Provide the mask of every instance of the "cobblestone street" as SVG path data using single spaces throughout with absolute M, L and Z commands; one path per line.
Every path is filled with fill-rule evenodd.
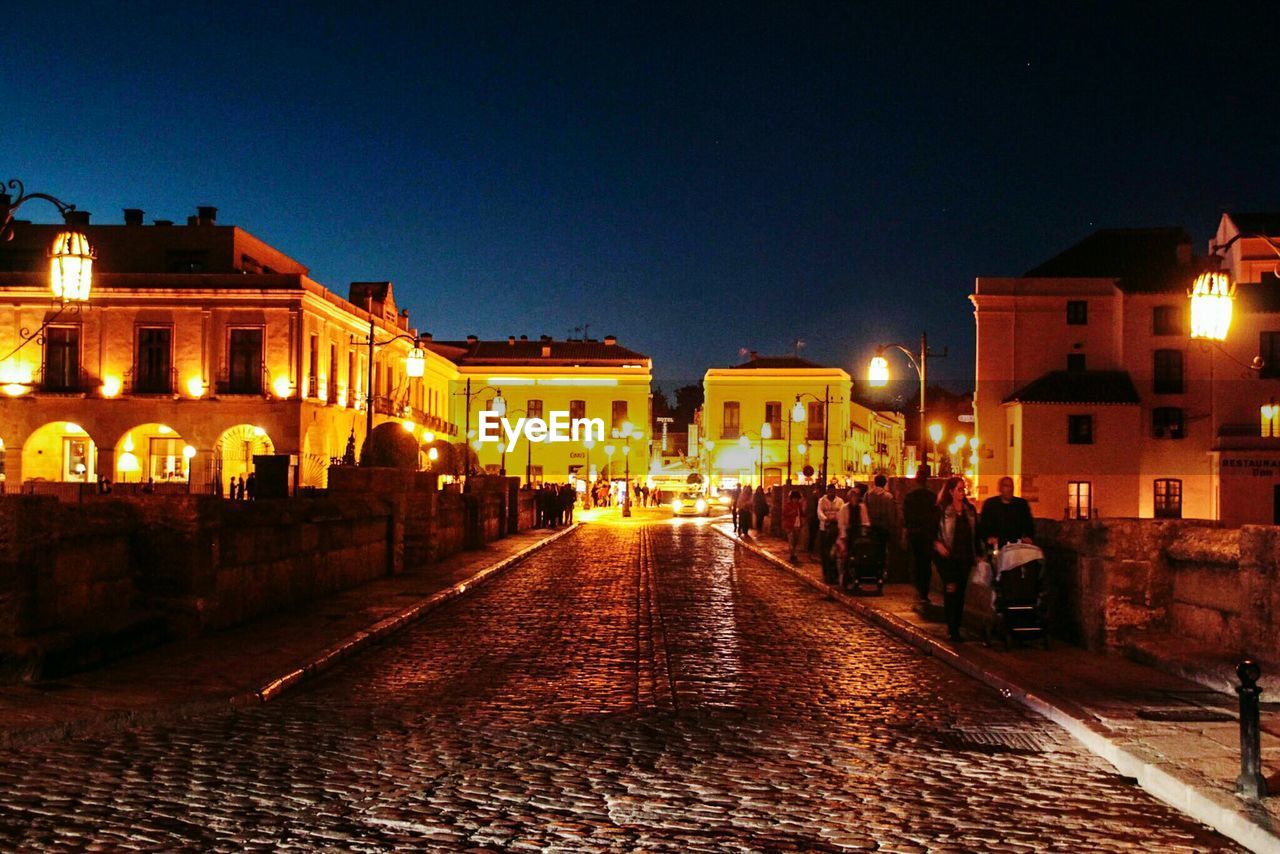
M 438 849 L 587 850 L 1193 851 L 1238 849 L 1154 800 L 1053 726 L 881 632 L 694 520 L 661 523 L 592 523 L 543 550 L 499 579 L 305 688 L 268 705 L 22 748 L 0 756 L 0 849 Z

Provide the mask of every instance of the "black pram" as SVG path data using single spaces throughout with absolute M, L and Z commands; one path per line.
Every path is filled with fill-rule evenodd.
M 1006 544 L 995 554 L 992 580 L 993 614 L 987 628 L 988 641 L 1000 637 L 1008 647 L 1016 640 L 1040 639 L 1046 648 L 1049 644 L 1044 593 L 1045 553 L 1035 545 L 1015 542 Z
M 858 535 L 850 537 L 844 575 L 845 579 L 845 587 L 855 593 L 873 592 L 878 595 L 883 595 L 886 567 L 887 540 L 882 531 L 874 528 L 862 528 Z

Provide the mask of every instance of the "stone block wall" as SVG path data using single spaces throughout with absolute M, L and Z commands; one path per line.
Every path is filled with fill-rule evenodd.
M 1074 640 L 1091 648 L 1117 647 L 1141 633 L 1156 632 L 1206 644 L 1227 654 L 1280 660 L 1280 530 L 1270 526 L 1222 527 L 1218 523 L 1190 520 L 1107 519 L 1084 521 L 1037 520 L 1038 543 L 1046 550 L 1058 627 Z

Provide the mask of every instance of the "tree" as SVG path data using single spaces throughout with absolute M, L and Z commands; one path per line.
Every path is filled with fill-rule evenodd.
M 674 392 L 675 404 L 672 412 L 677 428 L 683 430 L 689 424 L 693 423 L 695 411 L 702 406 L 704 401 L 704 391 L 701 384 L 690 384 L 676 388 Z

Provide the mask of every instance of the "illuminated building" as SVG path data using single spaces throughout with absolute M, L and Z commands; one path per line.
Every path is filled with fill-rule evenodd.
M 513 336 L 503 340 L 425 341 L 424 346 L 458 367 L 453 386 L 453 422 L 460 436 L 477 430 L 479 412 L 491 406 L 499 391 L 504 401 L 508 419 L 540 417 L 548 421 L 554 411 L 568 412 L 570 418 L 601 418 L 606 439 L 589 448 L 582 443 L 532 442 L 521 436 L 516 447 L 505 455 L 506 474 L 525 481 L 527 468 L 533 482 L 565 482 L 569 477 L 623 479 L 627 455 L 633 482 L 650 472 L 651 358 L 618 344 L 616 338 L 556 340 L 546 336 L 535 339 Z M 470 439 L 481 470 L 495 474 L 502 469 L 504 443 L 487 443 L 476 446 L 474 435 Z M 613 440 L 611 433 L 630 421 L 640 435 L 629 443 Z M 472 398 L 468 419 L 466 400 L 469 379 Z
M 1017 278 L 978 278 L 973 297 L 977 333 L 975 401 L 979 497 L 993 494 L 998 477 L 1009 474 L 1040 517 L 1091 516 L 1218 518 L 1233 523 L 1280 523 L 1280 439 L 1272 407 L 1280 398 L 1280 284 L 1275 276 L 1277 253 L 1261 235 L 1280 235 L 1280 214 L 1223 214 L 1208 257 L 1193 257 L 1190 238 L 1183 229 L 1102 230 Z M 1213 341 L 1191 340 L 1188 296 L 1201 273 L 1222 270 L 1237 287 L 1229 329 L 1217 323 Z
M 307 268 L 240 228 L 217 224 L 215 208 L 204 207 L 183 226 L 160 221 L 143 226 L 141 210 L 125 211 L 125 225 L 87 225 L 84 229 L 96 252 L 91 300 L 79 311 L 61 316 L 41 336 L 0 362 L 0 429 L 7 489 L 20 484 L 95 481 L 177 483 L 194 491 L 208 491 L 250 471 L 254 454 L 287 454 L 292 458 L 295 484 L 323 486 L 331 459 L 342 455 L 352 431 L 359 449 L 364 437 L 370 312 L 378 343 L 409 331 L 407 312 L 397 310 L 389 283 L 355 283 L 347 300 L 309 278 Z M 404 362 L 413 342 L 402 340 L 375 349 L 372 377 L 375 420 L 407 420 L 448 437 L 453 435 L 449 391 L 457 369 L 443 357 L 427 352 L 422 379 L 408 379 Z M 0 355 L 19 345 L 21 330 L 38 328 L 50 314 L 47 248 L 60 226 L 16 222 L 14 241 L 0 245 Z
M 766 487 L 783 483 L 787 477 L 789 445 L 792 483 L 806 482 L 805 465 L 812 467 L 814 479 L 821 478 L 824 450 L 829 477 L 842 481 L 866 481 L 879 471 L 895 475 L 901 468 L 903 417 L 896 413 L 878 413 L 851 398 L 850 373 L 794 356 L 760 356 L 753 353 L 748 361 L 736 366 L 709 369 L 704 376 L 704 402 L 696 436 L 690 439 L 690 454 L 706 455 L 713 489 L 745 483 L 758 486 L 762 478 Z

